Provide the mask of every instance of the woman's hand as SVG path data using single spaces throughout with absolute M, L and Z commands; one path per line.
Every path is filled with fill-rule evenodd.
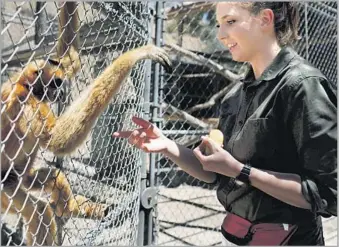
M 201 144 L 193 150 L 193 152 L 202 165 L 203 169 L 207 171 L 215 172 L 226 176 L 235 178 L 239 175 L 242 168 L 243 164 L 236 160 L 233 156 L 214 141 L 210 138 L 203 135 Z M 206 150 L 206 146 L 208 148 L 210 155 L 205 155 L 203 150 Z
M 137 129 L 129 131 L 119 131 L 113 133 L 113 137 L 127 138 L 129 143 L 142 150 L 146 152 L 155 152 L 153 153 L 165 152 L 170 144 L 170 140 L 164 136 L 161 132 L 161 130 L 151 123 L 141 118 L 133 116 L 132 121 L 136 124 L 141 127 Z

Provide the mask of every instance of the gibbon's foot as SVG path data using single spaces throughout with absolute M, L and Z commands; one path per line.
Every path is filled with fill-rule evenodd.
M 124 208 L 118 207 L 118 205 L 116 204 L 112 204 L 106 208 L 105 213 L 104 211 L 105 217 L 100 221 L 103 223 L 108 223 L 110 224 L 105 226 L 108 227 L 118 227 L 122 225 L 128 218 L 132 217 L 132 209 L 129 205 L 127 208 L 122 207 Z
M 116 208 L 116 204 L 112 204 L 108 206 L 107 207 L 104 211 L 104 216 L 103 221 L 105 221 L 105 219 L 110 213 L 112 211 Z
M 148 45 L 144 48 L 149 49 L 148 52 L 149 58 L 154 60 L 158 62 L 164 67 L 166 72 L 168 73 L 172 73 L 173 70 L 171 61 L 168 54 L 164 49 L 151 44 L 152 45 Z

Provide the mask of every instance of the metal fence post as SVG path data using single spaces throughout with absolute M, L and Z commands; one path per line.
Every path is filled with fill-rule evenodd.
M 154 211 L 156 204 L 156 186 L 155 169 L 158 158 L 158 154 L 151 154 L 149 155 L 142 153 L 142 168 L 141 172 L 142 176 L 141 187 L 141 193 L 140 198 L 141 202 L 139 216 L 138 241 L 137 239 L 138 245 L 153 245 L 155 242 L 154 228 L 157 226 L 154 223 Z M 158 105 L 161 82 L 162 69 L 158 63 L 154 65 L 154 72 L 152 77 L 152 66 L 151 62 L 147 62 L 146 72 L 145 93 L 144 92 L 145 102 L 144 109 L 145 117 L 161 128 L 158 116 L 159 116 L 159 110 Z M 152 25 L 155 24 L 155 46 L 161 46 L 162 34 L 162 22 L 163 20 L 162 13 L 164 6 L 164 2 L 156 2 L 155 16 L 155 23 L 153 18 L 153 14 L 150 15 L 151 18 L 149 28 L 149 34 L 152 34 Z M 151 99 L 151 90 L 153 90 L 153 94 Z M 149 166 L 149 170 L 147 172 L 147 166 Z
M 146 209 L 147 205 L 143 205 L 143 200 L 144 192 L 147 191 L 147 182 L 148 178 L 147 173 L 147 167 L 149 164 L 149 154 L 142 152 L 141 155 L 141 160 L 142 158 L 141 164 L 140 199 L 139 221 L 138 225 L 137 246 L 144 246 L 147 239 L 147 235 L 146 231 L 148 222 L 146 216 L 149 209 Z M 146 61 L 145 81 L 144 98 L 144 106 L 143 108 L 144 112 L 143 117 L 149 120 L 150 114 L 150 90 L 151 76 L 151 72 L 152 66 L 151 61 Z M 146 237 L 145 235 L 146 232 Z
M 153 188 L 149 187 L 150 183 L 149 171 L 148 167 L 150 166 L 150 157 L 147 153 L 141 152 L 141 167 L 140 196 L 140 200 L 139 221 L 138 226 L 137 245 L 140 246 L 149 245 L 153 238 L 149 236 L 149 231 L 152 227 L 150 220 L 151 211 L 154 201 L 154 195 Z M 148 60 L 145 63 L 145 79 L 144 98 L 143 117 L 148 120 L 151 120 L 151 94 L 152 72 L 152 62 Z M 149 18 L 148 27 L 149 43 L 152 43 L 152 35 L 154 20 L 153 15 L 154 11 L 149 7 Z
M 161 91 L 163 87 L 162 85 L 163 83 L 162 77 L 164 70 L 159 64 L 155 64 L 153 82 L 153 103 L 154 103 L 152 111 L 152 122 L 158 126 L 162 130 L 162 120 L 160 117 L 161 113 L 161 109 L 159 108 L 161 96 Z M 163 20 L 164 2 L 156 1 L 155 24 L 155 45 L 159 47 L 163 45 Z M 156 179 L 157 163 L 160 159 L 160 154 L 151 154 L 150 159 L 150 187 L 155 189 L 157 185 Z M 150 223 L 148 231 L 149 240 L 149 244 L 153 244 L 157 242 L 156 241 L 155 227 L 158 227 L 157 219 L 157 215 L 150 214 L 149 217 L 149 221 Z M 155 204 L 154 210 L 153 208 L 155 214 L 157 213 L 157 209 Z

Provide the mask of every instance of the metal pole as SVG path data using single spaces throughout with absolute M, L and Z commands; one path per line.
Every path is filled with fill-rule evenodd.
M 35 34 L 34 38 L 36 46 L 40 41 L 42 36 L 45 34 L 43 43 L 47 44 L 46 36 L 46 32 L 48 27 L 47 18 L 47 14 L 44 10 L 46 2 L 43 2 L 40 1 L 36 2 L 36 15 L 38 15 L 38 19 L 36 20 L 35 27 Z
M 162 69 L 157 62 L 154 69 L 153 92 L 153 108 L 151 109 L 152 117 L 152 122 L 161 128 L 158 117 L 159 117 L 159 107 L 158 109 L 160 87 L 161 79 L 161 73 Z M 156 4 L 156 11 L 155 16 L 156 20 L 155 27 L 155 46 L 162 46 L 162 34 L 163 16 L 164 2 L 159 2 L 159 0 Z M 158 159 L 159 155 L 157 154 L 150 154 L 150 168 L 149 172 L 150 174 L 150 178 L 149 185 L 151 189 L 155 189 L 155 181 L 156 163 Z M 153 245 L 155 240 L 153 236 L 154 231 L 153 218 L 153 213 L 152 215 L 154 209 L 148 211 L 148 216 L 147 214 L 148 220 L 148 237 L 147 245 Z
M 143 207 L 142 203 L 140 203 L 139 218 L 138 229 L 137 242 L 137 246 L 144 246 L 148 241 L 148 231 L 146 231 L 148 224 L 149 226 L 148 219 L 148 210 Z M 146 68 L 145 69 L 145 77 L 144 100 L 144 104 L 143 108 L 144 112 L 144 118 L 150 120 L 150 97 L 151 83 L 152 63 L 149 59 L 145 63 Z M 140 193 L 140 198 L 142 201 L 143 193 L 147 188 L 147 168 L 149 165 L 149 155 L 143 152 L 141 154 L 141 170 Z M 152 42 L 151 36 L 152 32 L 152 26 L 153 20 L 149 12 L 148 30 L 149 43 Z M 150 12 L 149 6 L 147 6 L 147 7 Z
M 150 94 L 151 72 L 151 67 L 152 65 L 150 61 L 146 61 L 145 81 L 144 100 L 144 118 L 149 119 L 150 111 L 150 107 L 149 103 L 150 99 Z M 147 215 L 148 210 L 146 209 L 141 205 L 140 204 L 139 217 L 138 236 L 137 241 L 137 245 L 140 246 L 144 246 L 148 236 L 144 236 L 145 234 L 145 225 L 148 225 L 147 220 L 148 222 Z M 147 168 L 149 164 L 149 155 L 146 153 L 142 152 L 141 155 L 141 167 L 140 196 L 142 200 L 143 192 L 146 190 L 147 186 Z

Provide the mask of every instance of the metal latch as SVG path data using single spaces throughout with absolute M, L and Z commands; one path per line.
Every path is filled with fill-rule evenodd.
M 156 201 L 155 199 L 157 192 L 155 188 L 149 187 L 144 190 L 141 195 L 141 206 L 145 208 L 145 209 L 149 209 L 155 206 Z

